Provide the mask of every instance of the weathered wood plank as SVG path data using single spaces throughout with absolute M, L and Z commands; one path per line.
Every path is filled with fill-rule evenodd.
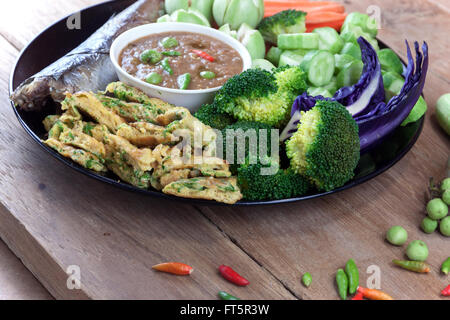
M 381 287 L 397 299 L 439 299 L 439 291 L 448 284 L 448 279 L 438 273 L 438 268 L 444 259 L 450 255 L 450 239 L 437 234 L 427 235 L 420 231 L 418 227 L 424 215 L 424 201 L 429 176 L 442 177 L 450 147 L 449 139 L 438 126 L 432 114 L 437 97 L 448 91 L 449 67 L 448 53 L 450 44 L 447 40 L 450 29 L 450 14 L 424 1 L 403 0 L 394 2 L 357 0 L 359 1 L 344 1 L 349 11 L 356 10 L 364 12 L 369 5 L 378 5 L 381 9 L 383 28 L 378 37 L 406 57 L 404 40 L 428 40 L 431 53 L 431 66 L 425 93 L 430 108 L 423 133 L 412 151 L 389 171 L 361 186 L 332 196 L 296 204 L 257 208 L 230 209 L 200 208 L 204 213 L 239 244 L 245 251 L 250 252 L 257 261 L 269 270 L 297 295 L 309 299 L 338 299 L 334 284 L 334 277 L 337 269 L 344 266 L 347 259 L 354 258 L 361 269 L 363 285 L 369 276 L 365 273 L 367 266 L 376 265 L 381 269 Z M 395 258 L 403 258 L 405 248 L 394 247 L 384 242 L 384 234 L 391 225 L 402 225 L 409 231 L 409 240 L 420 239 L 426 241 L 430 249 L 429 261 L 433 266 L 432 273 L 424 276 L 404 271 L 393 266 L 390 261 Z M 305 289 L 300 282 L 301 273 L 311 271 L 314 280 L 311 288 Z
M 13 44 L 15 48 L 20 50 L 36 35 L 50 24 L 64 17 L 76 12 L 85 7 L 102 2 L 102 0 L 81 0 L 67 1 L 41 0 L 37 1 L 33 0 L 17 0 L 15 1 L 9 1 L 7 5 L 7 10 L 0 10 L 0 34 Z M 55 45 L 57 45 L 57 39 L 55 39 Z
M 12 300 L 10 299 L 19 300 L 42 300 L 53 299 L 49 294 L 42 286 L 24 266 L 20 261 L 8 248 L 4 243 L 0 241 L 0 281 L 1 285 L 0 292 L 0 300 Z

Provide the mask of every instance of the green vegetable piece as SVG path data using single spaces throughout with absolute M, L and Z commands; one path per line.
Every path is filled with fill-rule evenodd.
M 338 289 L 339 295 L 340 296 L 342 300 L 346 300 L 349 287 L 349 281 L 347 276 L 343 269 L 338 269 L 337 273 L 336 274 L 336 281 Z
M 244 23 L 248 24 L 251 28 L 255 28 L 263 18 L 264 14 L 264 4 L 263 0 L 214 0 L 212 11 L 215 22 L 220 26 L 226 24 L 230 25 L 231 29 L 236 30 Z
M 445 192 L 443 191 L 450 189 L 450 178 L 445 178 L 441 183 L 440 188 L 441 192 Z
M 444 131 L 449 135 L 450 135 L 450 93 L 446 94 L 445 94 L 438 99 L 436 106 L 436 117 L 438 121 L 438 122 Z
M 361 77 L 364 65 L 363 65 L 362 61 L 356 60 L 349 64 L 340 71 L 337 76 L 337 83 L 339 88 L 345 87 L 347 86 L 351 86 L 357 83 Z
M 285 50 L 287 51 L 283 51 L 280 57 L 279 62 L 279 67 L 286 66 L 299 66 L 303 60 L 304 59 L 304 55 L 300 55 L 296 53 L 292 50 Z
M 161 40 L 161 44 L 165 49 L 170 48 L 178 46 L 178 40 L 176 38 L 172 37 L 166 37 Z
M 363 29 L 357 26 L 351 26 L 347 25 L 347 26 L 342 27 L 340 36 L 343 41 L 347 43 L 352 43 L 359 47 L 357 40 L 359 37 L 363 37 L 374 49 L 375 51 L 379 51 L 379 47 L 378 42 L 375 38 L 371 37 L 368 33 L 364 32 Z
M 318 51 L 311 51 L 306 54 L 300 66 L 307 72 L 309 82 L 315 86 L 318 87 L 324 86 L 330 82 L 334 74 L 335 68 L 335 62 L 334 55 L 326 51 L 320 50 Z
M 169 14 L 165 14 L 167 15 L 164 15 L 158 18 L 156 22 L 158 23 L 171 22 L 172 22 L 172 19 L 170 15 Z
M 155 72 L 153 72 L 149 74 L 145 80 L 149 83 L 152 84 L 157 85 L 161 83 L 162 81 L 162 77 L 159 73 Z
M 169 15 L 176 11 L 176 10 L 183 9 L 187 10 L 189 7 L 189 0 L 165 0 L 164 3 L 165 10 Z
M 271 47 L 267 53 L 266 58 L 269 61 L 274 65 L 277 66 L 279 66 L 280 57 L 283 51 L 277 47 L 273 46 L 275 47 Z
M 266 160 L 264 165 L 260 163 L 254 164 L 248 164 L 247 161 L 238 168 L 238 184 L 245 199 L 253 201 L 284 199 L 300 196 L 305 194 L 311 189 L 311 185 L 309 181 L 301 175 L 296 173 L 290 168 L 284 170 L 279 168 L 278 159 L 266 158 L 262 158 Z M 269 174 L 265 175 L 261 174 L 263 169 Z M 233 165 L 229 168 L 233 173 Z
M 158 51 L 151 49 L 143 52 L 140 57 L 140 60 L 144 63 L 156 64 L 158 62 L 162 59 L 162 55 Z
M 208 21 L 212 21 L 212 8 L 214 1 L 215 0 L 191 0 L 191 9 L 194 9 L 200 12 Z
M 326 90 L 333 96 L 339 88 L 338 89 L 337 78 L 335 77 L 333 77 L 330 82 L 327 85 L 320 87 Z
M 218 30 L 236 39 L 237 39 L 237 31 L 231 29 L 229 25 L 230 24 L 226 24 L 222 26 L 221 26 Z
M 296 49 L 319 49 L 319 35 L 316 33 L 297 33 L 295 34 L 280 34 L 278 37 L 278 47 L 283 50 Z
M 237 121 L 227 114 L 219 112 L 214 104 L 205 104 L 193 115 L 203 123 L 210 126 L 215 129 L 222 130 L 227 126 L 232 124 Z
M 271 125 L 275 127 L 280 128 L 285 125 L 294 101 L 300 92 L 306 92 L 306 84 L 304 71 L 298 67 L 281 67 L 269 72 L 259 69 L 249 69 L 233 77 L 226 82 L 215 96 L 213 104 L 217 106 L 218 110 L 240 120 L 252 120 Z
M 353 43 L 346 43 L 343 47 L 341 51 L 341 54 L 347 54 L 351 56 L 357 60 L 362 60 L 361 50 L 360 50 L 359 46 Z
M 331 98 L 332 96 L 332 94 L 326 89 L 322 87 L 309 87 L 307 91 L 308 95 L 315 97 L 318 96 L 322 96 L 327 98 Z
M 422 221 L 421 226 L 421 228 L 425 233 L 430 234 L 434 232 L 437 229 L 438 225 L 438 221 L 430 219 L 429 217 L 425 217 Z
M 284 10 L 274 15 L 264 18 L 259 25 L 258 28 L 261 33 L 266 41 L 276 45 L 277 41 L 278 35 L 283 34 L 303 33 L 306 31 L 306 27 L 305 23 L 306 19 L 306 13 L 298 10 Z
M 162 60 L 161 65 L 164 71 L 165 71 L 170 74 L 168 75 L 173 75 L 173 72 L 174 74 L 172 67 L 171 69 L 170 63 L 168 58 L 166 58 Z
M 388 242 L 394 245 L 399 246 L 403 245 L 407 240 L 408 236 L 407 232 L 403 227 L 399 226 L 392 226 L 388 231 L 386 235 L 386 238 Z
M 426 112 L 428 108 L 426 102 L 422 96 L 420 96 L 417 102 L 406 119 L 401 123 L 401 126 L 406 126 L 407 124 L 415 122 L 422 118 L 423 116 Z
M 208 19 L 199 11 L 198 10 L 189 8 L 188 10 L 182 9 L 177 10 L 171 14 L 171 21 L 176 22 L 180 22 L 196 24 L 205 26 L 210 27 L 210 23 Z
M 363 31 L 367 33 L 372 37 L 376 37 L 376 36 L 378 32 L 378 26 L 376 21 L 374 18 L 370 17 L 366 14 L 361 13 L 357 12 L 353 12 L 349 14 L 348 15 L 344 22 L 342 29 L 357 27 L 360 27 Z
M 312 282 L 312 278 L 311 274 L 307 272 L 308 273 L 304 273 L 301 279 L 302 282 L 304 286 L 308 288 L 311 284 Z
M 181 75 L 177 78 L 177 81 L 178 85 L 181 90 L 186 90 L 189 86 L 191 82 L 191 75 L 190 73 L 186 73 Z
M 240 299 L 228 293 L 223 291 L 219 291 L 218 295 L 221 300 L 240 300 Z
M 444 274 L 448 274 L 450 271 L 450 257 L 449 257 L 442 263 L 441 270 Z
M 322 28 L 316 28 L 313 32 L 319 34 L 319 50 L 325 50 L 333 54 L 339 53 L 343 48 L 344 42 L 335 29 L 328 27 Z
M 162 55 L 169 56 L 180 56 L 181 54 L 181 52 L 177 51 L 166 51 L 162 52 Z
M 427 259 L 429 252 L 427 245 L 423 241 L 419 240 L 415 240 L 410 243 L 409 244 L 406 250 L 406 254 L 410 260 L 417 261 L 424 261 Z
M 272 72 L 272 70 L 276 68 L 272 63 L 267 60 L 263 59 L 256 59 L 252 61 L 252 68 L 257 68 L 271 72 Z
M 394 51 L 390 49 L 383 49 L 377 52 L 377 53 L 382 69 L 388 71 L 395 72 L 398 74 L 402 74 L 403 72 L 403 65 L 400 59 Z
M 382 70 L 383 82 L 385 90 L 385 96 L 386 102 L 387 102 L 395 96 L 399 94 L 403 86 L 405 81 L 402 76 L 394 72 L 389 72 Z
M 343 185 L 349 180 L 354 177 L 354 171 L 360 159 L 360 144 L 358 132 L 358 126 L 345 107 L 338 103 L 333 101 L 317 100 L 315 106 L 310 110 L 303 114 L 298 129 L 286 143 L 286 153 L 290 161 L 290 167 L 298 173 L 310 179 L 316 186 L 320 190 L 329 191 L 337 188 Z
M 354 57 L 347 54 L 335 54 L 335 61 L 336 73 L 340 72 L 342 70 L 348 66 L 351 63 L 355 61 L 357 61 Z
M 447 204 L 448 205 L 450 205 L 450 189 L 448 189 L 443 192 L 442 197 L 443 202 Z
M 448 207 L 443 200 L 439 198 L 436 198 L 429 201 L 426 207 L 427 212 L 430 219 L 437 220 L 443 219 L 448 213 Z
M 441 234 L 445 236 L 450 237 L 450 217 L 446 217 L 440 221 L 440 230 Z
M 352 294 L 356 293 L 356 291 L 359 285 L 359 274 L 358 269 L 354 260 L 353 259 L 349 259 L 346 264 L 345 269 L 345 271 L 348 277 L 349 283 L 349 293 Z
M 238 39 L 247 49 L 252 59 L 263 59 L 265 55 L 266 49 L 265 43 L 260 31 L 251 29 L 248 25 L 244 23 L 241 26 L 237 34 Z
M 202 78 L 209 79 L 214 79 L 216 76 L 214 72 L 210 71 L 203 71 L 199 73 Z

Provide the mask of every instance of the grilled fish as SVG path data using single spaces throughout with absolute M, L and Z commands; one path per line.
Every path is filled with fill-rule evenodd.
M 125 31 L 137 26 L 156 21 L 162 5 L 161 0 L 139 0 L 117 15 L 109 19 L 106 23 L 79 46 L 60 59 L 33 76 L 24 81 L 12 94 L 11 99 L 18 108 L 28 111 L 37 110 L 41 108 L 49 98 L 57 102 L 64 100 L 66 92 L 73 93 L 80 91 L 92 91 L 103 90 L 111 82 L 117 79 L 115 71 L 109 57 L 109 50 L 113 40 Z

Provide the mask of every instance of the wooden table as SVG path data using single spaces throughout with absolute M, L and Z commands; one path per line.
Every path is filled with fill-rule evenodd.
M 100 0 L 78 0 L 59 2 L 48 0 L 18 0 L 8 3 L 9 8 L 0 12 L 0 39 L 2 63 L 0 67 L 1 94 L 0 135 L 0 236 L 55 298 L 84 299 L 134 298 L 141 299 L 214 299 L 220 289 L 245 299 L 337 299 L 334 283 L 335 271 L 344 265 L 347 259 L 354 258 L 359 266 L 363 285 L 368 278 L 367 267 L 374 265 L 381 269 L 381 288 L 397 299 L 439 299 L 440 291 L 450 280 L 437 272 L 440 264 L 450 253 L 450 240 L 437 233 L 426 235 L 417 228 L 424 215 L 424 201 L 428 177 L 442 177 L 450 147 L 449 139 L 439 128 L 433 116 L 434 105 L 438 97 L 449 90 L 450 64 L 448 35 L 450 31 L 450 1 L 401 0 L 397 1 L 365 0 L 345 0 L 348 11 L 357 10 L 365 12 L 369 5 L 379 6 L 382 19 L 381 39 L 405 57 L 404 39 L 429 41 L 431 55 L 431 66 L 425 91 L 430 108 L 423 133 L 415 146 L 404 159 L 384 174 L 356 188 L 323 198 L 295 204 L 248 208 L 202 207 L 155 199 L 122 191 L 80 175 L 53 159 L 31 140 L 17 122 L 8 101 L 7 81 L 11 67 L 21 48 L 46 25 L 71 12 Z M 405 248 L 394 247 L 384 242 L 384 233 L 391 225 L 402 225 L 408 230 L 410 240 L 419 239 L 426 241 L 430 249 L 429 263 L 433 266 L 430 274 L 422 276 L 393 267 L 390 260 L 403 257 Z M 178 277 L 152 272 L 151 265 L 168 260 L 182 261 L 196 267 L 191 277 Z M 217 274 L 217 267 L 222 263 L 231 265 L 250 279 L 251 285 L 246 288 L 234 287 Z M 79 266 L 81 273 L 81 290 L 67 289 L 67 267 Z M 306 270 L 313 274 L 313 284 L 308 290 L 301 285 L 300 277 Z

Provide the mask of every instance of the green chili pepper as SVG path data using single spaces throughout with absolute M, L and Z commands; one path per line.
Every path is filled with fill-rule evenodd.
M 302 278 L 301 280 L 303 284 L 305 287 L 309 287 L 310 286 L 312 282 L 312 278 L 311 274 L 307 272 L 308 273 L 303 274 Z
M 393 263 L 402 268 L 411 271 L 421 273 L 429 273 L 430 271 L 430 266 L 427 264 L 423 262 L 419 261 L 415 261 L 397 260 L 393 260 Z
M 336 276 L 336 281 L 338 289 L 339 294 L 342 300 L 346 300 L 347 296 L 348 289 L 349 285 L 349 281 L 347 276 L 343 269 L 338 269 Z
M 175 38 L 171 37 L 165 37 L 165 38 L 161 40 L 161 45 L 165 48 L 169 48 L 178 46 L 178 42 Z
M 169 59 L 167 58 L 166 58 L 162 60 L 161 65 L 163 69 L 164 70 L 170 74 L 171 75 L 173 75 L 173 71 L 170 65 Z
M 353 259 L 349 259 L 346 264 L 345 269 L 345 271 L 348 277 L 349 283 L 349 293 L 352 294 L 356 293 L 356 291 L 359 285 L 359 274 L 357 266 Z
M 169 56 L 180 56 L 181 54 L 181 52 L 172 50 L 173 51 L 166 51 L 162 52 L 162 55 Z
M 228 292 L 220 291 L 219 292 L 219 297 L 223 300 L 240 300 L 240 299 L 227 293 Z
M 448 257 L 443 263 L 441 269 L 441 270 L 444 274 L 448 274 L 450 271 L 450 257 Z
M 140 58 L 140 60 L 144 63 L 148 63 L 155 64 L 161 60 L 162 58 L 162 54 L 157 51 L 152 49 L 144 51 L 141 55 Z
M 191 76 L 189 73 L 185 73 L 185 74 L 179 76 L 177 80 L 179 87 L 181 90 L 185 90 L 188 88 L 191 81 Z
M 162 77 L 159 73 L 155 72 L 153 72 L 149 74 L 145 80 L 149 83 L 152 84 L 156 85 L 162 82 Z
M 203 71 L 199 73 L 202 78 L 208 79 L 212 79 L 216 77 L 215 73 L 211 71 Z

